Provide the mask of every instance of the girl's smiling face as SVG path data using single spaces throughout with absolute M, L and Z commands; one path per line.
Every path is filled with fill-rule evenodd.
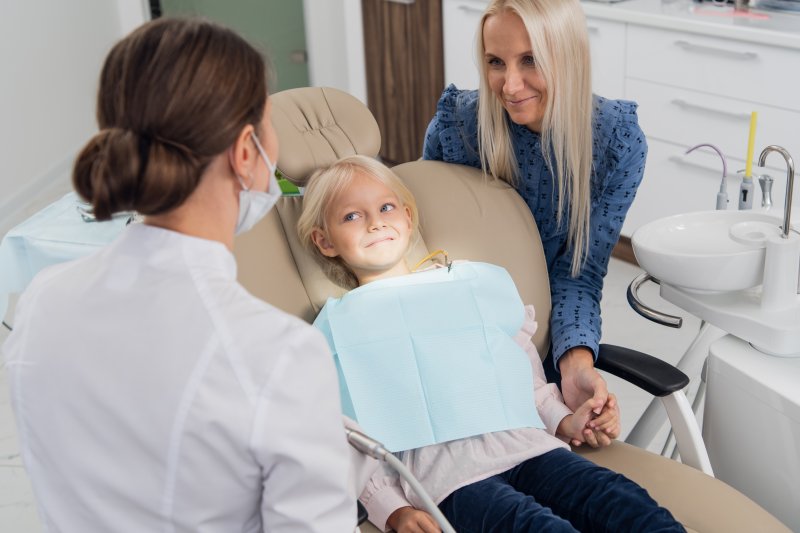
M 339 257 L 353 272 L 361 285 L 377 279 L 410 273 L 404 258 L 409 248 L 412 231 L 412 221 L 411 212 L 388 186 L 365 172 L 359 171 L 345 188 L 334 197 L 328 207 L 325 219 L 326 229 L 315 228 L 311 238 L 324 256 Z

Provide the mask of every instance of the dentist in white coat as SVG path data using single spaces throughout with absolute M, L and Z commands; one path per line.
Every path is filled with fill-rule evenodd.
M 97 219 L 107 219 L 116 211 L 135 210 L 145 216 L 144 223 L 131 225 L 114 243 L 91 257 L 46 269 L 33 281 L 18 303 L 14 331 L 3 348 L 23 454 L 45 530 L 71 532 L 350 532 L 355 528 L 356 506 L 348 486 L 349 454 L 342 427 L 335 370 L 324 339 L 311 326 L 251 296 L 236 282 L 236 265 L 231 252 L 235 233 L 247 230 L 268 212 L 280 193 L 274 174 L 279 145 L 271 124 L 264 63 L 259 54 L 235 33 L 204 21 L 160 20 L 146 24 L 117 44 L 107 57 L 100 80 L 97 115 L 100 129 L 77 157 L 73 177 L 75 189 L 93 205 Z

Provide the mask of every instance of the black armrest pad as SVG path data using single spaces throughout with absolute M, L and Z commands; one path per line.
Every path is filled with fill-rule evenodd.
M 365 522 L 368 518 L 368 514 L 366 509 L 362 503 L 357 499 L 357 525 L 360 525 Z
M 689 378 L 682 372 L 670 364 L 647 354 L 623 347 L 605 344 L 601 344 L 595 365 L 598 369 L 606 371 L 629 382 L 658 397 L 665 396 L 682 389 L 690 382 Z

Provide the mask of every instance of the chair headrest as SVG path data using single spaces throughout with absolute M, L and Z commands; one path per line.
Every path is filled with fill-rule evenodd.
M 308 87 L 283 91 L 270 96 L 272 103 L 272 121 L 280 142 L 280 153 L 277 165 L 286 178 L 302 187 L 316 169 L 330 165 L 342 157 L 358 154 L 374 157 L 378 156 L 381 140 L 377 123 L 366 106 L 353 96 L 333 88 Z

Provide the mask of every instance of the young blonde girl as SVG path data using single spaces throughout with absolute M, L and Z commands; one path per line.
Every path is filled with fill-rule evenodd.
M 607 445 L 619 432 L 619 419 L 613 394 L 599 416 L 594 416 L 590 399 L 573 412 L 565 405 L 556 386 L 546 383 L 539 354 L 530 339 L 536 328 L 533 307 L 526 306 L 524 322 L 514 340 L 528 357 L 533 376 L 536 409 L 547 429 L 529 427 L 493 432 L 403 451 L 398 454 L 458 531 L 663 531 L 685 531 L 665 509 L 659 507 L 642 488 L 622 476 L 597 466 L 570 451 L 565 440 L 574 444 Z M 352 155 L 313 175 L 305 189 L 303 212 L 298 222 L 299 238 L 315 257 L 331 280 L 348 289 L 399 276 L 416 276 L 405 260 L 417 230 L 418 215 L 413 195 L 390 169 L 369 158 Z M 401 532 L 440 531 L 430 514 L 420 510 L 421 500 L 389 470 L 378 470 L 369 481 L 361 496 L 374 524 Z M 337 352 L 331 334 L 328 341 Z

